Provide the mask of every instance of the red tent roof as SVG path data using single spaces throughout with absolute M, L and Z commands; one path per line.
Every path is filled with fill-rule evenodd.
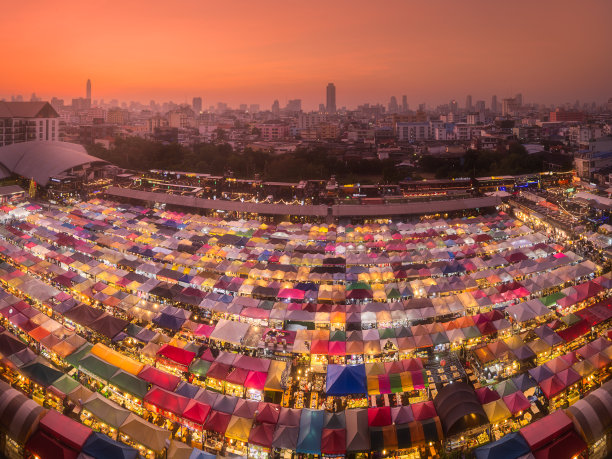
M 219 433 L 224 434 L 227 428 L 232 416 L 231 414 L 219 412 L 212 409 L 207 420 L 203 426 L 205 430 L 211 430 Z
M 243 369 L 233 367 L 226 377 L 225 380 L 230 383 L 240 385 L 244 385 L 246 379 L 249 373 L 248 371 Z
M 552 397 L 558 394 L 564 390 L 565 386 L 561 380 L 555 375 L 542 381 L 539 384 L 546 397 L 550 399 Z
M 322 433 L 321 446 L 321 451 L 323 454 L 336 455 L 345 454 L 346 450 L 346 429 L 323 429 Z
M 480 403 L 483 405 L 490 402 L 500 399 L 498 392 L 493 390 L 488 387 L 481 387 L 476 390 L 476 394 L 478 398 Z
M 346 353 L 346 342 L 342 341 L 330 341 L 328 346 L 329 350 L 329 355 L 345 355 Z
M 204 324 L 200 324 L 194 331 L 193 333 L 198 336 L 202 336 L 209 337 L 215 327 L 211 325 Z
M 62 445 L 53 438 L 42 431 L 39 430 L 28 440 L 25 446 L 26 450 L 31 452 L 37 456 L 42 458 L 67 459 L 76 459 L 78 455 L 78 452 Z
M 188 351 L 175 346 L 168 344 L 166 344 L 157 351 L 157 355 L 173 361 L 187 367 L 192 362 L 196 355 L 194 352 Z
M 316 354 L 327 355 L 328 353 L 328 341 L 326 340 L 319 340 L 317 339 L 312 341 L 311 346 L 311 352 L 312 354 Z
M 219 380 L 220 381 L 224 381 L 231 370 L 231 366 L 229 365 L 214 361 L 211 365 L 207 373 L 207 377 Z
M 182 417 L 202 425 L 204 424 L 212 408 L 207 404 L 200 402 L 196 400 L 192 400 L 187 404 L 186 408 L 182 414 Z
M 76 450 L 80 451 L 88 438 L 92 432 L 90 428 L 65 416 L 54 410 L 49 410 L 45 416 L 40 421 L 39 428 L 49 434 L 54 438 L 59 440 L 68 446 Z
M 253 426 L 250 432 L 248 442 L 254 444 L 269 448 L 272 445 L 274 434 L 276 427 L 274 424 L 264 423 L 260 423 Z
M 376 407 L 372 408 L 368 408 L 368 426 L 382 426 L 391 425 L 392 422 L 391 411 L 390 407 Z
M 551 414 L 520 429 L 520 433 L 526 440 L 532 451 L 540 448 L 548 443 L 552 440 L 573 429 L 573 424 L 571 420 L 563 410 L 557 410 Z
M 158 386 L 169 391 L 173 391 L 176 387 L 180 381 L 180 377 L 164 372 L 156 368 L 148 366 L 141 370 L 137 377 L 150 383 Z
M 528 410 L 530 407 L 530 403 L 525 396 L 522 391 L 518 391 L 504 397 L 503 400 L 506 405 L 510 411 L 514 415 L 519 412 Z
M 587 445 L 581 437 L 577 435 L 575 431 L 570 431 L 563 436 L 546 447 L 536 451 L 533 453 L 536 459 L 555 459 L 563 457 L 577 457 L 578 454 L 587 449 Z
M 154 388 L 145 395 L 144 401 L 152 405 L 180 416 L 183 414 L 190 400 L 187 398 L 171 392 L 169 392 L 159 388 Z
M 414 416 L 415 421 L 420 421 L 429 419 L 433 418 L 437 416 L 437 413 L 433 401 L 428 401 L 424 402 L 417 403 L 412 405 L 412 409 Z
M 248 388 L 252 388 L 260 391 L 264 391 L 264 387 L 267 377 L 267 373 L 263 372 L 255 371 L 249 371 L 247 376 L 244 382 L 244 386 Z
M 256 422 L 261 422 L 275 424 L 277 423 L 279 418 L 280 412 L 280 405 L 275 404 L 266 402 L 260 402 L 258 406 L 258 413 L 256 418 Z

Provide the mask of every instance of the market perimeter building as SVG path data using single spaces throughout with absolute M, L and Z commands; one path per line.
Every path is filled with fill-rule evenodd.
M 107 189 L 106 194 L 113 199 L 121 199 L 135 202 L 164 204 L 173 208 L 191 209 L 207 212 L 219 211 L 242 216 L 258 216 L 278 218 L 293 216 L 329 221 L 357 219 L 355 220 L 386 218 L 390 219 L 414 216 L 469 211 L 476 211 L 489 208 L 493 209 L 503 201 L 498 197 L 494 196 L 428 201 L 420 201 L 397 204 L 363 205 L 338 204 L 332 205 L 301 205 L 258 203 L 208 199 L 189 196 L 174 195 L 166 193 L 137 190 L 112 186 Z
M 0 180 L 15 178 L 26 180 L 33 180 L 41 187 L 60 186 L 63 182 L 81 180 L 88 181 L 98 176 L 101 169 L 108 167 L 110 163 L 89 155 L 81 145 L 66 142 L 52 141 L 32 141 L 30 142 L 16 143 L 0 147 Z

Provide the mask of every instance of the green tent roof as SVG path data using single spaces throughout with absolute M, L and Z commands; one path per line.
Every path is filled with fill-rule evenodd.
M 42 386 L 47 387 L 51 385 L 60 378 L 63 374 L 61 371 L 47 366 L 40 362 L 35 362 L 22 367 L 20 371 L 33 381 Z
M 196 359 L 189 367 L 189 371 L 196 374 L 201 377 L 205 377 L 212 363 L 205 360 L 200 359 Z
M 109 383 L 121 390 L 130 394 L 142 400 L 148 391 L 148 384 L 145 380 L 140 379 L 135 376 L 120 369 L 110 378 Z
M 347 286 L 346 290 L 348 291 L 358 289 L 367 290 L 371 290 L 371 289 L 370 285 L 364 282 L 355 282 Z
M 565 296 L 562 292 L 557 292 L 552 294 L 545 297 L 540 298 L 540 299 L 545 306 L 549 307 L 555 305 L 559 299 L 564 298 Z
M 394 328 L 379 328 L 378 330 L 380 339 L 385 339 L 394 338 L 396 337 L 395 330 Z
M 81 385 L 71 377 L 67 375 L 64 375 L 54 382 L 51 387 L 53 387 L 63 394 L 66 395 L 70 393 Z
M 94 355 L 90 354 L 80 360 L 78 365 L 80 370 L 84 371 L 93 375 L 103 380 L 104 381 L 108 382 L 113 375 L 117 372 L 118 368 L 102 360 Z
M 69 356 L 65 358 L 66 362 L 75 367 L 77 367 L 80 360 L 85 356 L 89 354 L 90 350 L 93 346 L 89 343 L 85 343 L 78 349 Z
M 343 342 L 341 341 L 346 341 L 346 334 L 344 331 L 340 330 L 334 330 L 330 335 L 330 341 L 338 341 Z

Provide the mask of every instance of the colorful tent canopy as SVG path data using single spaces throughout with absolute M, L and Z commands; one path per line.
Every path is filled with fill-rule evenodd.
M 515 459 L 525 455 L 530 452 L 530 449 L 524 438 L 517 432 L 512 432 L 501 438 L 501 439 L 478 448 L 474 452 L 477 459 Z
M 366 378 L 365 367 L 363 364 L 359 365 L 339 365 L 329 364 L 326 383 L 326 394 L 332 395 L 367 394 L 366 383 Z
M 137 450 L 127 445 L 118 442 L 101 433 L 93 432 L 84 446 L 82 452 L 97 459 L 115 458 L 118 459 L 136 459 L 139 455 Z
M 559 437 L 573 429 L 573 425 L 571 420 L 563 410 L 558 410 L 532 423 L 527 425 L 520 429 L 520 433 L 524 438 L 532 451 L 536 450 L 550 442 L 555 438 Z
M 304 409 L 303 408 L 300 420 L 299 433 L 296 448 L 295 450 L 300 453 L 313 454 L 321 454 L 321 442 L 324 417 L 324 411 L 320 410 Z
M 59 440 L 63 443 L 76 451 L 80 451 L 93 431 L 90 428 L 63 415 L 54 410 L 49 410 L 39 422 L 39 429 L 45 432 L 54 438 Z

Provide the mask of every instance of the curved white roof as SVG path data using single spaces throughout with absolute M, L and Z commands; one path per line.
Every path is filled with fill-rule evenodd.
M 0 164 L 12 173 L 28 178 L 33 178 L 39 185 L 46 186 L 50 178 L 78 166 L 91 163 L 103 163 L 107 162 L 88 154 L 83 146 L 67 142 L 51 141 L 33 141 L 0 147 Z

